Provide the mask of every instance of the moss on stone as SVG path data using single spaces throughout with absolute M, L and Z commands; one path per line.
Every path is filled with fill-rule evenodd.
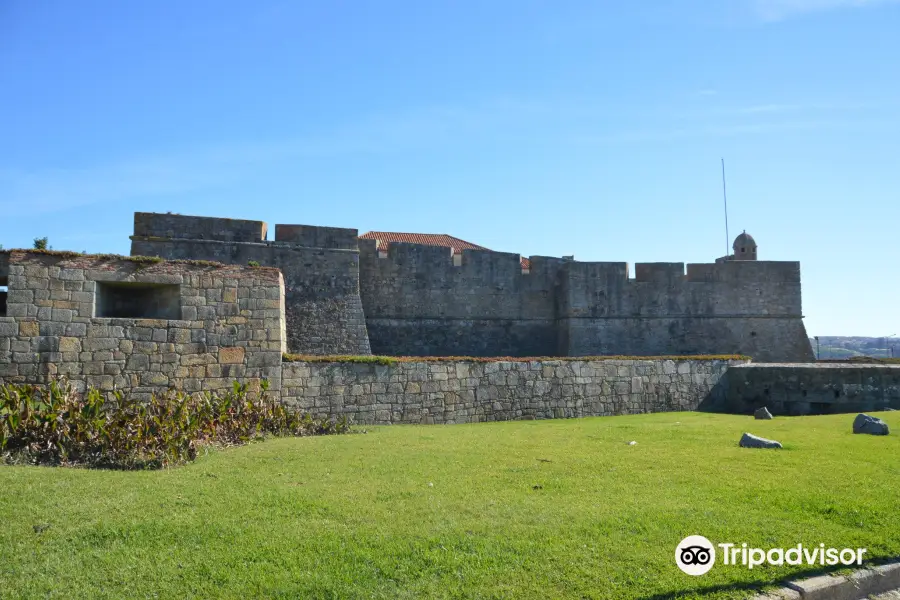
M 749 361 L 752 357 L 741 355 L 706 355 L 684 356 L 587 356 L 577 357 L 573 356 L 557 357 L 477 357 L 455 356 L 424 357 L 414 356 L 360 356 L 283 354 L 283 362 L 325 362 L 375 364 L 389 365 L 400 362 L 519 362 L 556 361 L 604 361 L 617 360 L 644 361 L 655 360 L 690 361 L 708 361 L 712 360 L 733 361 Z

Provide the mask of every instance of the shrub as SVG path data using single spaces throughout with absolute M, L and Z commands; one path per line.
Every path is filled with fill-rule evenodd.
M 240 445 L 269 435 L 296 436 L 344 433 L 350 430 L 345 417 L 338 421 L 314 419 L 308 415 L 270 400 L 265 381 L 258 399 L 249 395 L 247 385 L 235 382 L 230 390 L 220 394 L 204 393 L 189 394 L 172 390 L 143 402 L 116 391 L 107 398 L 99 390 L 89 389 L 83 394 L 76 394 L 67 380 L 59 379 L 46 386 L 0 384 L 0 450 L 7 462 L 84 466 L 130 469 L 165 467 L 193 460 L 203 445 Z

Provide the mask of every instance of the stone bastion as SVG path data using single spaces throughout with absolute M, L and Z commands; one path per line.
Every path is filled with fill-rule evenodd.
M 384 360 L 384 364 L 314 357 L 284 362 L 288 343 L 283 272 L 275 268 L 231 265 L 205 261 L 17 250 L 0 252 L 0 284 L 9 287 L 0 310 L 0 382 L 40 384 L 65 375 L 78 391 L 91 387 L 107 392 L 120 390 L 143 398 L 171 387 L 193 393 L 228 388 L 236 379 L 254 388 L 267 379 L 272 397 L 318 416 L 346 417 L 359 424 L 442 423 L 612 415 L 667 411 L 704 410 L 747 413 L 760 405 L 769 405 L 777 415 L 900 408 L 900 368 L 866 365 L 751 364 L 747 358 L 698 357 L 621 359 L 606 357 L 477 360 L 472 358 Z

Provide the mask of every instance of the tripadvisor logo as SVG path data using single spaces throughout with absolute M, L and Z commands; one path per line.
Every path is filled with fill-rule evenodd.
M 716 547 L 722 550 L 722 564 L 726 566 L 742 566 L 749 569 L 766 564 L 778 566 L 785 565 L 809 565 L 832 566 L 840 564 L 847 566 L 862 564 L 866 549 L 860 548 L 855 549 L 847 548 L 842 549 L 826 548 L 824 544 L 807 548 L 801 544 L 787 549 L 777 548 L 766 550 L 750 547 L 746 544 L 722 543 L 715 545 L 703 536 L 693 535 L 681 541 L 675 549 L 675 560 L 678 567 L 687 575 L 698 576 L 706 573 L 716 564 Z
M 715 547 L 707 538 L 697 535 L 692 535 L 682 540 L 678 545 L 675 552 L 675 557 L 677 566 L 688 575 L 697 576 L 707 573 L 715 564 Z

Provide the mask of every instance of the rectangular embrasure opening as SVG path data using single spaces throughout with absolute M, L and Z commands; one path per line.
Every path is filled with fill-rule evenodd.
M 180 284 L 129 283 L 121 282 L 98 282 L 96 284 L 95 307 L 95 317 L 108 318 L 131 318 L 177 320 L 181 318 L 181 303 Z
M 8 283 L 8 279 L 5 277 L 0 277 L 0 317 L 4 317 L 7 316 L 7 305 Z

